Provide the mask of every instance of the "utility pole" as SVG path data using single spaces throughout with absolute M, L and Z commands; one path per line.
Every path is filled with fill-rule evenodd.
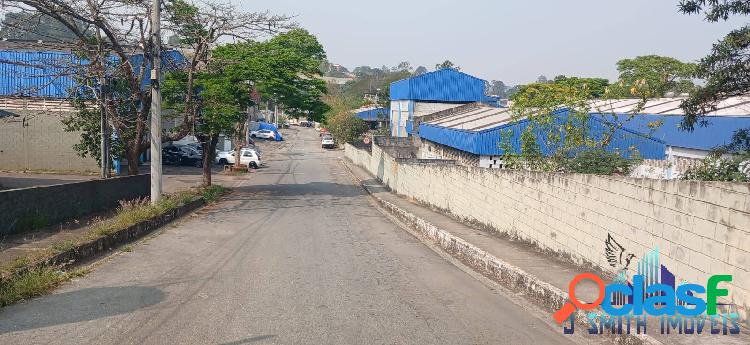
M 101 137 L 100 147 L 101 173 L 101 177 L 104 179 L 110 178 L 110 160 L 109 135 L 108 116 L 106 108 L 107 80 L 106 71 L 103 77 L 100 81 L 100 101 L 101 121 L 100 125 Z
M 162 150 L 161 133 L 162 129 L 161 118 L 161 94 L 160 90 L 161 72 L 161 50 L 160 27 L 160 0 L 152 0 L 151 22 L 153 53 L 151 76 L 151 113 L 150 146 L 151 160 L 150 164 L 151 180 L 151 186 L 150 195 L 152 204 L 156 204 L 161 199 L 162 189 Z

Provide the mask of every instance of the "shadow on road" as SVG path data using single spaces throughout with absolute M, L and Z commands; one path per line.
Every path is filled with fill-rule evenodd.
M 311 183 L 293 184 L 282 184 L 260 185 L 254 185 L 245 187 L 237 188 L 237 190 L 243 193 L 251 193 L 258 197 L 271 198 L 307 196 L 321 196 L 344 197 L 356 197 L 362 194 L 361 189 L 352 185 L 327 182 L 309 182 Z M 239 195 L 240 198 L 246 195 Z
M 257 336 L 239 340 L 220 344 L 221 345 L 240 345 L 264 340 L 271 339 L 276 337 L 276 335 L 259 335 L 261 336 Z
M 165 298 L 165 294 L 159 289 L 151 287 L 133 286 L 124 286 L 122 287 L 113 287 L 91 288 L 50 295 L 25 303 L 0 310 L 0 334 L 84 321 L 88 321 L 115 315 L 123 314 L 157 304 Z

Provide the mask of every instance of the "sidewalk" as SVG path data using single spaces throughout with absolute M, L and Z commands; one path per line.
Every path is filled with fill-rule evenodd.
M 550 317 L 568 298 L 568 286 L 573 277 L 587 271 L 580 267 L 539 251 L 527 244 L 500 237 L 471 227 L 446 215 L 410 201 L 391 192 L 366 170 L 343 158 L 344 164 L 373 198 L 391 213 L 412 226 L 423 240 L 428 240 L 476 271 L 486 276 L 513 291 L 520 294 L 538 306 L 550 311 Z M 649 322 L 648 336 L 635 335 L 627 337 L 620 337 L 620 342 L 647 344 L 695 344 L 700 343 L 723 344 L 749 344 L 750 337 L 744 328 L 739 336 L 686 335 L 661 336 L 658 323 Z M 594 282 L 582 281 L 576 288 L 576 296 L 583 302 L 594 301 L 598 295 L 598 290 Z M 575 316 L 579 324 L 585 324 L 585 314 L 579 311 Z M 586 332 L 587 327 L 577 326 L 575 332 Z M 605 284 L 611 282 L 605 278 Z

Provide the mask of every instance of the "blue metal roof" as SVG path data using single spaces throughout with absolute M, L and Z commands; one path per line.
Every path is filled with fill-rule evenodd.
M 86 65 L 88 61 L 75 56 L 73 52 L 59 51 L 0 50 L 0 96 L 22 96 L 60 99 L 69 97 L 70 91 L 78 85 L 75 79 L 76 72 L 73 67 L 77 65 Z M 182 54 L 176 51 L 166 51 L 162 58 L 166 69 L 175 68 L 185 60 Z M 130 58 L 137 67 L 143 59 L 142 55 L 136 55 Z M 146 86 L 151 83 L 147 76 L 142 84 Z M 117 61 L 116 57 L 111 60 Z
M 607 121 L 624 123 L 624 127 L 637 132 L 646 134 L 651 137 L 663 141 L 669 146 L 687 148 L 707 151 L 729 143 L 732 135 L 737 129 L 750 128 L 750 116 L 707 116 L 703 118 L 709 123 L 706 127 L 696 126 L 693 132 L 684 131 L 679 128 L 684 117 L 680 115 L 656 115 L 650 114 L 628 115 L 596 114 Z
M 485 100 L 484 89 L 485 81 L 481 79 L 453 69 L 444 69 L 428 73 L 414 77 L 393 82 L 390 86 L 390 96 L 391 100 L 410 100 L 431 101 L 454 102 L 480 102 Z
M 438 143 L 478 155 L 501 155 L 505 152 L 500 147 L 503 132 L 509 131 L 513 133 L 511 142 L 514 152 L 520 152 L 521 145 L 520 140 L 521 133 L 530 125 L 527 119 L 501 125 L 480 131 L 474 131 L 443 127 L 427 123 L 421 123 L 419 129 L 420 137 Z M 627 128 L 616 129 L 608 148 L 610 150 L 618 150 L 627 156 L 631 149 L 635 149 L 642 158 L 651 159 L 664 159 L 666 150 L 665 142 L 657 139 L 652 138 Z M 588 126 L 591 130 L 590 135 L 597 137 L 601 136 L 608 128 L 599 117 L 590 117 Z M 537 128 L 540 148 L 543 154 L 550 154 L 553 150 L 546 146 L 542 140 L 544 133 Z M 562 111 L 559 116 L 559 121 L 566 121 L 568 111 Z
M 355 116 L 363 120 L 368 121 L 383 121 L 388 119 L 389 113 L 389 108 L 375 108 L 362 111 L 356 113 Z

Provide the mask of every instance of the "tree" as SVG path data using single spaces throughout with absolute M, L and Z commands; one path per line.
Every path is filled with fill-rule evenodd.
M 415 70 L 413 74 L 413 76 L 418 76 L 424 74 L 428 72 L 427 68 L 423 66 L 418 66 Z
M 79 82 L 80 87 L 73 91 L 80 105 L 85 101 L 96 100 L 95 104 L 100 104 L 101 92 L 98 82 L 110 78 L 119 97 L 108 97 L 108 101 L 103 105 L 115 130 L 115 134 L 123 141 L 129 166 L 128 171 L 130 175 L 138 173 L 138 155 L 149 147 L 145 140 L 149 108 L 141 105 L 151 103 L 150 90 L 144 86 L 147 82 L 146 71 L 155 47 L 151 40 L 152 30 L 147 19 L 150 15 L 150 7 L 148 1 L 129 1 L 107 0 L 93 2 L 81 0 L 11 0 L 3 2 L 3 7 L 11 7 L 22 10 L 23 16 L 32 16 L 40 14 L 48 16 L 69 30 L 74 36 L 71 46 L 79 60 L 73 59 L 63 73 L 67 73 Z M 80 112 L 71 121 L 74 128 L 76 122 L 84 121 L 89 118 L 84 112 Z M 97 145 L 90 142 L 81 142 L 78 147 L 85 147 L 90 153 Z M 83 135 L 82 140 L 94 137 L 91 135 Z
M 692 78 L 696 70 L 696 65 L 692 63 L 685 63 L 673 58 L 654 55 L 642 56 L 631 59 L 625 59 L 618 61 L 619 80 L 612 88 L 613 95 L 621 97 L 634 97 L 644 99 L 663 97 L 668 93 L 680 94 L 693 92 L 694 86 Z
M 35 41 L 39 40 L 57 42 L 74 42 L 77 38 L 76 34 L 60 22 L 49 16 L 41 13 L 15 12 L 6 13 L 2 23 L 2 27 L 0 30 L 0 36 L 4 38 L 11 39 Z M 83 23 L 79 21 L 79 26 L 83 27 Z
M 445 60 L 445 61 L 441 63 L 436 65 L 435 68 L 436 70 L 447 69 L 453 69 L 457 71 L 460 71 L 461 69 L 460 67 L 455 65 L 452 61 L 448 60 Z
M 351 142 L 360 138 L 369 128 L 366 122 L 363 120 L 354 116 L 350 111 L 344 111 L 337 114 L 331 118 L 327 119 L 327 127 L 335 138 L 341 143 Z
M 231 134 L 244 139 L 245 133 L 246 108 L 254 104 L 250 95 L 254 89 L 284 107 L 291 113 L 312 116 L 321 116 L 327 109 L 321 98 L 325 90 L 325 82 L 316 78 L 321 63 L 325 61 L 325 53 L 315 37 L 301 29 L 294 29 L 263 42 L 248 42 L 224 45 L 212 50 L 207 66 L 193 75 L 193 87 L 187 87 L 189 75 L 185 70 L 169 74 L 165 84 L 165 98 L 172 109 L 182 112 L 188 107 L 192 107 L 196 117 L 195 134 L 204 146 L 204 157 L 203 183 L 208 186 L 211 182 L 211 164 L 219 134 Z M 240 140 L 235 140 L 235 151 L 240 152 Z M 184 94 L 185 90 L 194 90 L 191 98 Z
M 369 66 L 359 66 L 355 68 L 354 67 L 353 73 L 356 77 L 360 78 L 366 76 L 370 76 L 374 74 L 373 69 Z
M 511 111 L 513 119 L 517 121 L 527 120 L 518 132 L 507 132 L 502 134 L 500 145 L 504 152 L 504 161 L 512 167 L 536 170 L 590 172 L 599 172 L 604 171 L 626 173 L 630 165 L 622 163 L 630 160 L 638 153 L 611 151 L 608 147 L 620 129 L 632 118 L 633 114 L 609 114 L 608 121 L 598 121 L 596 129 L 592 124 L 592 114 L 606 114 L 609 109 L 592 109 L 592 93 L 587 83 L 577 82 L 566 82 L 568 78 L 555 82 L 527 84 L 514 96 Z
M 503 81 L 496 80 L 491 81 L 493 82 L 487 82 L 485 90 L 485 94 L 492 95 L 500 97 L 502 99 L 506 98 L 506 86 Z
M 171 0 L 166 3 L 166 15 L 168 20 L 164 27 L 174 33 L 183 47 L 191 49 L 191 54 L 183 70 L 186 75 L 184 107 L 181 109 L 182 125 L 172 129 L 165 141 L 178 140 L 189 133 L 198 114 L 199 108 L 196 103 L 195 97 L 196 93 L 188 90 L 194 90 L 196 75 L 210 66 L 211 51 L 221 39 L 230 37 L 236 40 L 247 41 L 254 39 L 259 35 L 271 35 L 293 27 L 288 21 L 290 17 L 281 15 L 272 15 L 267 12 L 242 12 L 232 5 L 221 3 L 203 2 L 200 6 L 181 0 Z
M 403 61 L 393 68 L 391 70 L 395 72 L 411 72 L 412 70 L 411 64 L 409 62 L 405 61 Z
M 704 115 L 714 110 L 719 101 L 735 96 L 746 95 L 750 89 L 750 26 L 746 25 L 738 29 L 732 31 L 724 38 L 714 45 L 709 55 L 699 61 L 695 76 L 706 81 L 704 86 L 698 88 L 682 105 L 686 115 L 682 123 L 682 127 L 692 131 L 696 123 L 703 125 L 709 124 L 703 119 Z M 679 4 L 679 12 L 690 15 L 697 14 L 704 14 L 707 21 L 712 22 L 725 21 L 734 15 L 746 16 L 750 14 L 750 0 L 728 0 L 719 2 L 706 0 L 681 0 Z
M 542 75 L 540 75 L 537 79 L 536 83 L 546 83 L 548 82 L 548 78 L 546 76 Z
M 591 98 L 600 98 L 604 97 L 609 85 L 609 80 L 602 78 L 583 78 L 575 77 L 557 76 L 553 82 L 555 84 L 578 88 L 585 90 L 588 92 Z
M 149 20 L 151 13 L 151 0 L 7 0 L 1 5 L 21 10 L 26 15 L 43 14 L 55 20 L 76 36 L 71 46 L 78 60 L 72 61 L 66 70 L 69 76 L 76 78 L 81 86 L 74 89 L 75 103 L 84 104 L 92 100 L 100 104 L 101 89 L 99 81 L 110 80 L 110 88 L 117 97 L 109 97 L 103 105 L 117 136 L 122 142 L 128 164 L 128 174 L 139 174 L 139 155 L 150 147 L 146 134 L 150 107 L 142 105 L 151 104 L 149 64 L 154 55 L 155 47 Z M 221 13 L 232 6 L 209 3 L 205 3 L 204 11 L 179 0 L 166 2 L 162 26 L 176 33 L 188 43 L 195 37 L 213 37 L 214 33 L 208 32 L 208 36 L 203 35 L 206 25 L 196 18 L 201 18 L 201 13 L 216 11 Z M 263 13 L 243 17 L 239 11 L 229 11 L 233 18 L 244 18 L 239 27 L 230 28 L 232 33 L 240 32 L 249 25 L 261 31 L 272 27 L 276 17 Z M 177 140 L 186 134 L 192 126 L 195 116 L 194 106 L 187 106 L 182 129 L 163 136 L 165 140 Z M 82 123 L 92 118 L 80 110 L 69 121 L 67 128 L 96 128 Z M 78 148 L 85 147 L 84 155 L 97 149 L 97 144 L 89 141 L 94 135 L 84 135 Z M 188 65 L 197 66 L 204 58 L 206 49 L 197 49 Z M 180 67 L 182 61 L 163 61 L 166 70 Z M 185 92 L 186 97 L 192 97 L 193 92 Z

